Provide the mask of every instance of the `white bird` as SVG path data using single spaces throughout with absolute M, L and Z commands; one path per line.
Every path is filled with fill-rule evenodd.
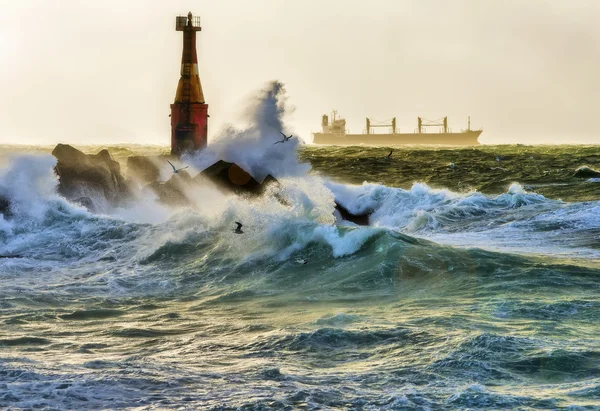
M 280 134 L 282 134 L 283 138 L 281 141 L 276 141 L 278 142 L 273 143 L 273 145 L 280 143 L 282 143 L 286 142 L 292 138 L 293 138 L 293 135 L 286 136 L 283 132 L 280 131 Z
M 181 168 L 177 169 L 168 159 L 167 161 L 171 166 L 173 169 L 173 173 L 177 174 L 180 171 L 188 168 L 190 166 L 188 166 Z
M 302 264 L 301 265 L 307 264 L 308 261 L 303 259 L 298 259 L 294 261 L 298 264 Z

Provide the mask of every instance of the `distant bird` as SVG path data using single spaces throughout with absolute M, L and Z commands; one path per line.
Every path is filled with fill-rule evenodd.
M 280 131 L 280 133 L 283 137 L 283 139 L 272 144 L 274 145 L 279 143 L 283 143 L 286 142 L 292 138 L 293 138 L 293 135 L 286 136 L 283 132 Z
M 448 166 L 450 169 L 453 169 L 457 166 L 453 163 L 449 163 Z
M 501 156 L 496 156 L 496 161 L 499 162 L 501 161 L 503 157 Z
M 237 224 L 237 228 L 234 231 L 234 233 L 238 234 L 242 234 L 244 232 L 241 229 L 243 225 L 242 223 L 236 222 L 234 223 Z
M 298 259 L 294 261 L 297 263 L 303 265 L 307 264 L 308 261 L 303 259 Z
M 388 159 L 392 159 L 391 158 L 393 151 L 392 149 L 389 154 L 388 154 L 386 158 Z
M 167 161 L 171 166 L 173 169 L 173 173 L 177 174 L 180 171 L 188 168 L 190 166 L 188 166 L 181 168 L 177 169 L 168 159 Z

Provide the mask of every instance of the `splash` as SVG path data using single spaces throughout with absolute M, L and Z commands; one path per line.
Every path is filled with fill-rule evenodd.
M 48 211 L 75 213 L 85 213 L 85 209 L 71 204 L 57 194 L 58 179 L 53 170 L 57 160 L 49 155 L 18 155 L 9 158 L 7 166 L 0 171 L 0 195 L 9 201 L 10 213 L 14 215 L 11 222 L 7 221 L 7 216 L 1 215 L 0 231 L 10 232 L 14 225 L 15 220 L 28 223 L 38 223 L 46 219 Z
M 237 128 L 232 125 L 228 125 L 205 150 L 195 156 L 186 158 L 186 161 L 194 165 L 197 169 L 201 170 L 220 160 L 236 163 L 251 174 L 256 180 L 261 181 L 269 174 L 279 178 L 286 176 L 298 176 L 305 175 L 311 168 L 309 164 L 299 162 L 296 153 L 297 149 L 302 143 L 299 137 L 295 136 L 284 143 L 274 144 L 282 139 L 281 132 L 287 135 L 292 134 L 292 130 L 287 129 L 283 122 L 283 117 L 291 111 L 286 104 L 287 99 L 284 86 L 281 82 L 273 81 L 268 84 L 254 96 L 245 113 L 244 120 L 248 125 L 243 128 Z

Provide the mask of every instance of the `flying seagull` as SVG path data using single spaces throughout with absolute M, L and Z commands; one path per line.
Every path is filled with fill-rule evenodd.
M 244 224 L 238 223 L 240 222 L 235 222 L 236 225 L 237 223 L 237 227 L 234 231 L 234 233 L 238 234 L 242 234 L 244 232 L 241 229 L 243 225 Z
M 283 139 L 272 144 L 282 143 L 286 142 L 292 138 L 294 136 L 292 135 L 287 136 L 282 132 L 280 130 L 280 133 L 283 137 Z
M 294 261 L 298 264 L 304 265 L 307 264 L 308 261 L 304 259 L 297 259 Z
M 391 158 L 393 151 L 392 149 L 389 154 L 388 154 L 386 158 L 389 159 Z
M 180 171 L 188 168 L 190 166 L 188 166 L 181 168 L 177 169 L 168 159 L 167 161 L 171 166 L 173 169 L 173 173 L 177 174 Z

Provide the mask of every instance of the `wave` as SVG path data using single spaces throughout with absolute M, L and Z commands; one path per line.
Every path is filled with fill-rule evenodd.
M 220 160 L 236 163 L 251 174 L 257 181 L 262 181 L 269 173 L 278 178 L 286 176 L 305 176 L 311 168 L 308 163 L 303 163 L 298 160 L 297 151 L 298 147 L 305 142 L 297 135 L 282 144 L 275 144 L 282 139 L 281 133 L 288 135 L 293 133 L 285 126 L 283 119 L 291 110 L 286 104 L 287 100 L 283 84 L 277 81 L 269 83 L 254 96 L 246 111 L 241 119 L 240 123 L 246 123 L 247 127 L 237 127 L 230 124 L 220 131 L 208 147 L 195 155 L 183 158 L 194 165 L 197 169 L 201 170 Z
M 597 237 L 600 233 L 600 202 L 568 203 L 547 198 L 513 182 L 505 193 L 491 196 L 476 192 L 460 193 L 415 182 L 409 190 L 378 184 L 348 185 L 309 173 L 310 165 L 298 161 L 297 150 L 301 142 L 297 137 L 279 145 L 280 132 L 291 133 L 282 120 L 288 110 L 283 86 L 275 81 L 262 90 L 248 114 L 246 127 L 228 127 L 204 152 L 185 159 L 198 170 L 218 159 L 236 162 L 259 179 L 273 173 L 282 185 L 259 198 L 251 199 L 222 193 L 211 185 L 185 193 L 192 200 L 189 208 L 171 208 L 159 203 L 155 195 L 143 190 L 127 206 L 103 208 L 101 213 L 91 213 L 57 194 L 58 179 L 54 172 L 55 160 L 51 155 L 8 155 L 0 174 L 0 198 L 9 199 L 10 210 L 0 216 L 0 255 L 22 257 L 0 259 L 0 271 L 14 293 L 43 290 L 62 295 L 85 294 L 89 296 L 192 294 L 209 290 L 219 295 L 251 290 L 262 296 L 265 290 L 295 290 L 305 298 L 340 298 L 351 293 L 380 297 L 397 292 L 398 284 L 410 276 L 428 278 L 466 270 L 468 263 L 478 271 L 501 272 L 501 267 L 520 265 L 523 271 L 535 276 L 532 259 L 504 255 L 508 252 L 586 259 L 600 257 Z M 334 215 L 336 201 L 355 214 L 369 213 L 369 227 L 337 221 Z M 234 234 L 235 220 L 244 223 L 244 235 Z M 460 248 L 485 248 L 489 251 L 467 251 Z
M 188 294 L 198 292 L 192 285 L 219 289 L 236 284 L 246 290 L 293 290 L 312 298 L 336 298 L 349 294 L 381 297 L 396 292 L 399 282 L 408 275 L 434 278 L 439 272 L 452 273 L 451 265 L 463 269 L 467 260 L 492 272 L 507 264 L 517 264 L 534 274 L 533 263 L 519 258 L 484 252 L 473 253 L 444 246 L 487 247 L 494 251 L 533 250 L 550 254 L 558 251 L 574 254 L 568 243 L 582 256 L 599 252 L 592 237 L 599 227 L 600 207 L 597 202 L 571 204 L 545 198 L 514 183 L 506 193 L 496 196 L 433 189 L 424 184 L 415 184 L 408 190 L 373 184 L 354 186 L 335 183 L 317 176 L 292 176 L 281 178 L 281 193 L 290 201 L 284 205 L 271 194 L 252 200 L 212 191 L 196 207 L 171 209 L 143 197 L 126 208 L 115 208 L 104 214 L 93 214 L 59 196 L 52 156 L 14 156 L 0 175 L 0 195 L 10 198 L 12 217 L 1 219 L 0 254 L 23 257 L 0 259 L 2 278 L 12 280 L 7 289 L 17 294 L 27 290 L 48 290 L 61 295 L 85 294 L 89 296 L 108 295 Z M 334 199 L 356 213 L 371 211 L 371 227 L 334 224 Z M 244 236 L 233 233 L 234 221 L 244 221 Z
M 484 247 L 491 250 L 552 256 L 569 256 L 575 258 L 600 258 L 599 248 L 596 239 L 600 232 L 600 202 L 565 203 L 559 200 L 548 199 L 539 194 L 527 192 L 520 184 L 513 183 L 506 193 L 495 196 L 484 195 L 478 192 L 458 193 L 445 189 L 433 189 L 423 183 L 416 183 L 408 190 L 366 183 L 360 186 L 352 186 L 330 182 L 326 182 L 337 200 L 355 214 L 370 213 L 370 225 L 399 231 L 445 244 L 466 247 Z

